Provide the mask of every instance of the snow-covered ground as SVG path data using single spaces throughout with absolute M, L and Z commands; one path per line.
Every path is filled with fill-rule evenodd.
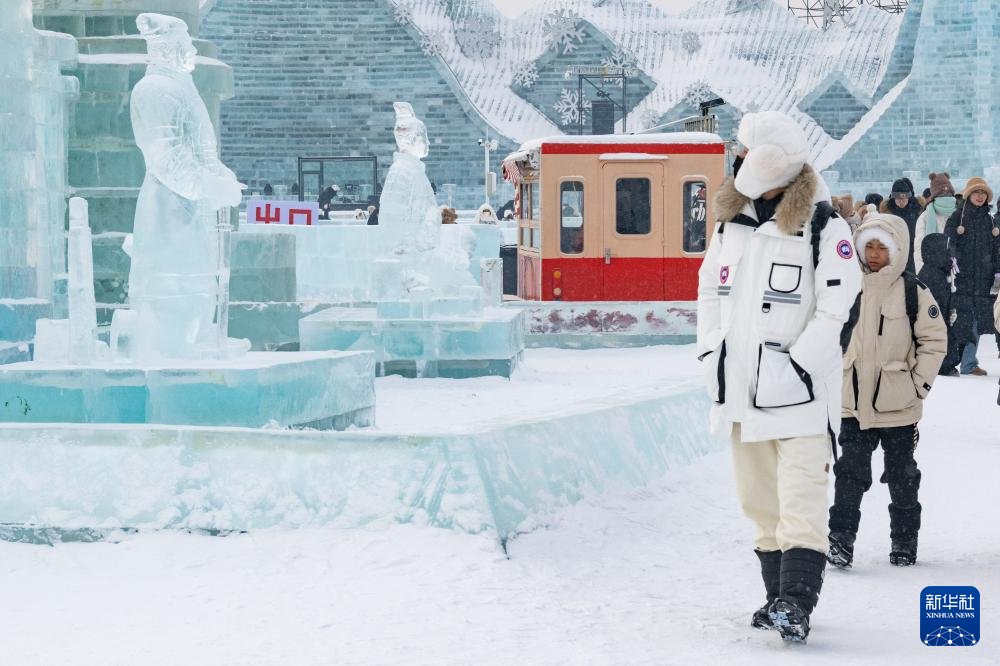
M 652 487 L 596 497 L 552 517 L 547 527 L 510 541 L 508 559 L 492 539 L 406 524 L 377 530 L 267 531 L 223 538 L 184 534 L 140 534 L 118 543 L 66 544 L 52 548 L 0 542 L 0 664 L 30 664 L 616 664 L 793 663 L 852 664 L 1000 662 L 1000 528 L 995 511 L 1000 502 L 1000 407 L 995 406 L 1000 365 L 994 341 L 983 338 L 980 358 L 992 377 L 941 378 L 929 398 L 917 456 L 923 472 L 920 564 L 907 570 L 888 565 L 888 490 L 877 482 L 866 497 L 855 570 L 829 572 L 808 646 L 784 646 L 775 634 L 750 631 L 747 619 L 763 597 L 751 544 L 751 527 L 736 507 L 728 455 L 723 452 L 671 472 Z M 530 350 L 516 380 L 431 380 L 438 390 L 413 393 L 414 380 L 378 380 L 380 427 L 396 428 L 406 412 L 432 427 L 449 417 L 480 418 L 512 399 L 540 403 L 554 396 L 654 384 L 697 372 L 692 347 L 592 351 Z M 927 585 L 974 585 L 983 596 L 982 643 L 947 654 L 921 645 L 919 633 L 919 592 Z

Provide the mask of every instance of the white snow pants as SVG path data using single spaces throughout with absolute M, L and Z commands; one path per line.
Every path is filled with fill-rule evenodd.
M 736 487 L 742 510 L 756 524 L 755 549 L 762 551 L 785 551 L 795 548 L 805 548 L 825 553 L 828 549 L 828 484 L 831 443 L 828 435 L 822 435 L 753 442 L 740 442 L 740 424 L 733 424 L 732 447 Z

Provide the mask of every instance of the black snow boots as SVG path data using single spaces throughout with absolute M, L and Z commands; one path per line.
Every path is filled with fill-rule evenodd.
M 910 540 L 893 540 L 889 559 L 891 564 L 897 566 L 911 566 L 915 564 L 917 559 L 917 539 Z
M 829 550 L 827 554 L 827 560 L 833 565 L 841 569 L 852 568 L 854 547 L 856 535 L 844 532 L 832 532 L 829 536 Z
M 808 549 L 796 548 L 782 553 L 779 594 L 770 608 L 769 614 L 772 623 L 785 641 L 802 642 L 808 638 L 810 614 L 817 604 L 822 585 L 825 566 L 827 561 L 824 553 Z
M 764 551 L 754 550 L 760 561 L 762 577 L 766 594 L 766 603 L 752 615 L 751 626 L 758 629 L 770 630 L 774 628 L 769 613 L 771 605 L 778 596 L 780 589 L 780 580 L 782 557 L 782 551 Z

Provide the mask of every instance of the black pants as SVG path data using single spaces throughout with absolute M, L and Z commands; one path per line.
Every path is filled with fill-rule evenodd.
M 962 352 L 966 343 L 957 337 L 953 327 L 948 327 L 946 355 L 942 362 L 939 373 L 944 374 L 951 371 L 957 370 L 961 360 Z
M 913 456 L 916 435 L 916 425 L 860 430 L 858 420 L 846 417 L 842 422 L 840 440 L 841 455 L 834 467 L 835 478 L 835 501 L 830 510 L 829 528 L 831 532 L 857 533 L 860 520 L 860 508 L 863 495 L 872 485 L 871 460 L 873 453 L 880 443 L 883 447 L 885 472 L 881 480 L 888 484 L 891 498 L 889 508 L 891 529 L 890 536 L 893 541 L 916 540 L 920 525 L 921 507 L 918 496 L 921 475 Z

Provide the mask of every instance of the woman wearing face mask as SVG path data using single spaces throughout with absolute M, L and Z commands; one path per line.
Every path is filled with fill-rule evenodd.
M 949 218 L 955 210 L 956 206 L 955 193 L 949 173 L 930 173 L 930 196 L 927 201 L 926 207 L 917 220 L 914 232 L 914 262 L 917 273 L 921 270 L 923 263 L 920 251 L 924 237 L 932 233 L 942 233 Z

